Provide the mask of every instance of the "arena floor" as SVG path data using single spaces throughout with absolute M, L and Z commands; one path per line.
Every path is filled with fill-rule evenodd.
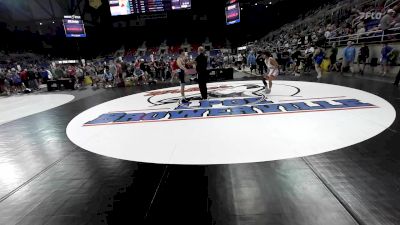
M 381 97 L 372 104 L 380 107 L 339 112 L 300 113 L 287 115 L 267 115 L 158 123 L 122 124 L 106 124 L 86 137 L 84 122 L 106 113 L 100 104 L 127 96 L 172 87 L 177 85 L 161 85 L 132 88 L 116 88 L 94 92 L 90 89 L 72 93 L 76 99 L 67 99 L 65 104 L 49 110 L 31 115 L 24 115 L 9 119 L 0 125 L 0 224 L 50 224 L 209 224 L 238 225 L 297 224 L 301 225 L 400 224 L 400 154 L 398 143 L 400 124 L 394 112 L 400 110 L 400 91 L 387 80 L 330 75 L 322 78 L 318 87 L 326 87 L 326 94 L 322 90 L 316 98 L 351 97 L 352 93 L 331 93 L 328 86 L 320 85 L 332 84 L 364 91 L 359 97 L 368 95 L 363 101 L 374 101 L 368 93 Z M 288 86 L 287 80 L 314 81 L 310 76 L 297 78 L 281 77 L 275 90 L 285 92 L 278 87 Z M 145 110 L 131 107 L 133 99 L 110 111 L 119 111 L 119 107 L 127 106 L 126 110 Z M 285 101 L 288 96 L 284 92 L 271 98 L 274 102 Z M 299 99 L 308 99 L 307 90 L 314 88 L 298 83 L 304 93 Z M 235 125 L 235 132 L 224 128 L 220 123 L 225 123 L 227 127 Z M 299 129 L 301 138 L 290 132 L 291 129 Z M 210 130 L 202 126 L 210 121 L 214 121 Z M 187 136 L 185 129 L 193 130 L 193 135 Z M 83 126 L 66 128 L 74 125 L 74 120 Z M 265 130 L 259 127 L 264 124 L 271 126 Z M 175 126 L 172 135 L 166 129 Z M 154 134 L 146 132 L 160 127 Z M 129 161 L 120 159 L 135 159 L 142 162 Z M 216 131 L 225 132 L 216 137 Z M 330 122 L 326 127 L 322 121 Z

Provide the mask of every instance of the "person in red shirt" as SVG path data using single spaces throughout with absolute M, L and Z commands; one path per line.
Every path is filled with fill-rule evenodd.
M 140 68 L 140 63 L 141 65 L 140 60 L 136 60 L 134 64 L 135 69 L 136 68 Z
M 70 80 L 70 86 L 71 84 L 70 88 L 74 90 L 75 88 L 76 80 L 77 82 L 76 72 L 75 68 L 73 66 L 69 66 L 66 72 L 67 72 L 68 77 Z
M 20 77 L 25 87 L 28 87 L 29 83 L 29 79 L 27 69 L 25 69 L 20 72 Z
M 76 75 L 76 71 L 74 67 L 73 66 L 69 66 L 67 70 L 67 75 L 68 73 L 69 78 L 75 77 Z
M 171 72 L 171 83 L 173 83 L 173 81 L 177 78 L 178 74 L 177 72 L 179 69 L 179 65 L 178 67 L 177 61 L 176 59 L 172 59 L 171 64 L 170 62 Z

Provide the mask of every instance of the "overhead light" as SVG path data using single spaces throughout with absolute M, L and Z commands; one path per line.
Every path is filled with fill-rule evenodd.
M 268 8 L 267 4 L 265 7 Z
M 55 24 L 55 21 L 51 22 L 54 24 Z
M 242 10 L 243 10 L 242 6 L 241 9 Z
M 40 21 L 39 25 L 43 25 L 42 21 L 41 23 Z
M 259 5 L 257 4 L 259 3 L 255 3 L 255 6 Z
M 270 4 L 272 4 L 271 0 L 269 3 Z

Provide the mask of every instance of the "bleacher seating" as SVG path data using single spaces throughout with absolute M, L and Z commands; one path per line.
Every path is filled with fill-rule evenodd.
M 267 49 L 274 51 L 278 49 L 304 47 L 309 43 L 318 44 L 318 45 L 335 42 L 343 44 L 350 40 L 358 43 L 368 41 L 383 41 L 385 38 L 379 27 L 379 18 L 371 18 L 366 25 L 363 15 L 380 15 L 376 17 L 383 17 L 389 8 L 399 8 L 400 0 L 389 0 L 385 1 L 379 0 L 346 0 L 340 1 L 336 4 L 331 4 L 325 5 L 317 10 L 311 11 L 304 16 L 305 19 L 301 18 L 298 20 L 286 25 L 275 31 L 271 32 L 258 42 L 256 48 L 261 49 Z M 395 34 L 400 29 L 396 27 L 392 29 Z M 400 26 L 400 15 L 396 18 L 399 23 L 395 26 Z M 395 36 L 394 38 L 400 38 L 400 34 L 399 37 Z

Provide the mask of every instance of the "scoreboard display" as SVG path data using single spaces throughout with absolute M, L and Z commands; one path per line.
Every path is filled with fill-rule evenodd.
M 235 24 L 240 22 L 240 4 L 236 1 L 232 0 L 231 2 L 235 2 L 237 3 L 229 4 L 226 7 L 226 24 L 229 25 Z
M 63 23 L 66 37 L 86 37 L 86 34 L 83 20 L 78 16 L 64 16 Z
M 112 16 L 127 15 L 134 14 L 139 14 L 157 12 L 162 12 L 174 10 L 189 9 L 191 8 L 191 0 L 109 0 L 110 10 Z

